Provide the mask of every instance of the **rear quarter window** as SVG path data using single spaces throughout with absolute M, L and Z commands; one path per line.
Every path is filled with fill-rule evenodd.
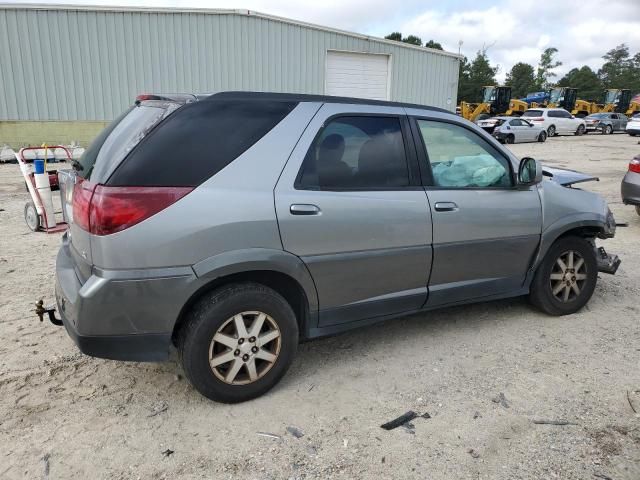
M 117 186 L 196 186 L 202 183 L 228 165 L 264 136 L 293 110 L 297 102 L 250 100 L 205 100 L 184 106 L 171 115 L 143 140 L 122 163 L 108 181 L 108 185 Z
M 525 117 L 539 117 L 543 116 L 543 112 L 540 110 L 528 110 L 524 112 L 522 116 Z

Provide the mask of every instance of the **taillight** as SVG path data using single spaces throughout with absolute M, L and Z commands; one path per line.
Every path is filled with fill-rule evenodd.
M 640 158 L 634 158 L 634 159 L 630 161 L 628 169 L 630 172 L 639 173 L 640 173 Z
M 177 201 L 193 190 L 193 187 L 113 187 L 98 185 L 93 193 L 89 214 L 89 232 L 98 235 L 106 235 L 118 232 L 137 224 L 161 211 Z
M 78 177 L 73 189 L 72 206 L 73 222 L 82 229 L 88 231 L 90 230 L 89 223 L 89 214 L 91 201 L 96 185 L 79 177 Z

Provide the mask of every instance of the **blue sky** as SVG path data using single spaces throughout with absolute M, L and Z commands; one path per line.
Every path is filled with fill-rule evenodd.
M 640 0 L 556 0 L 552 2 L 517 0 L 476 1 L 468 0 L 408 0 L 400 1 L 378 0 L 326 0 L 311 2 L 300 0 L 243 0 L 238 2 L 214 0 L 88 0 L 76 2 L 58 0 L 50 3 L 69 3 L 146 6 L 217 8 L 243 8 L 375 36 L 383 36 L 393 31 L 417 35 L 425 41 L 432 39 L 440 42 L 447 50 L 457 52 L 460 40 L 462 53 L 472 58 L 485 45 L 492 63 L 501 65 L 497 79 L 502 80 L 513 64 L 521 60 L 536 65 L 542 49 L 551 45 L 559 49 L 558 59 L 564 64 L 555 71 L 560 76 L 571 68 L 586 64 L 597 70 L 602 64 L 602 55 L 609 49 L 623 42 L 628 44 L 632 53 L 640 52 Z M 11 3 L 31 3 L 15 0 Z

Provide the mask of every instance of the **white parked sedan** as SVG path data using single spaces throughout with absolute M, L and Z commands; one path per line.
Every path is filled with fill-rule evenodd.
M 527 109 L 521 117 L 545 129 L 549 137 L 562 134 L 566 134 L 583 135 L 586 130 L 586 125 L 583 119 L 575 117 L 566 110 L 559 108 L 539 108 L 535 109 Z
M 638 113 L 633 116 L 628 122 L 626 126 L 626 131 L 629 135 L 633 136 L 640 135 L 640 113 Z
M 530 122 L 525 119 L 506 116 L 500 116 L 486 120 L 487 126 L 482 125 L 479 121 L 477 124 L 490 133 L 501 142 L 508 144 L 526 142 L 544 142 L 547 138 L 547 134 L 545 129 Z

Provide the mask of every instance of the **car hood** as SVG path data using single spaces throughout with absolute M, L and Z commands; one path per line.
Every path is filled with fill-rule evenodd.
M 563 186 L 570 186 L 577 183 L 592 181 L 599 181 L 599 178 L 594 176 L 572 170 L 559 168 L 550 167 L 543 165 L 542 168 L 544 176 L 557 183 Z

